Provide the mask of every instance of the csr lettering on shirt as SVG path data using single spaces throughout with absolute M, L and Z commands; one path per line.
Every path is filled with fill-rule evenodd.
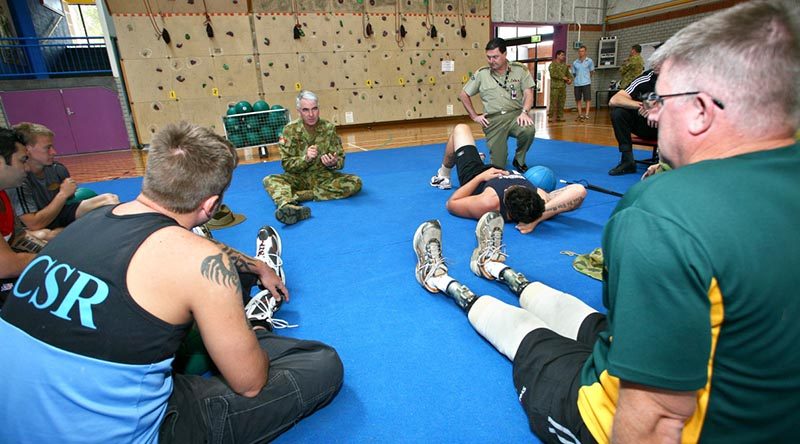
M 79 270 L 66 263 L 60 263 L 49 256 L 44 255 L 36 258 L 29 264 L 20 276 L 12 292 L 13 296 L 23 299 L 27 298 L 29 303 L 41 310 L 50 310 L 51 314 L 65 320 L 75 322 L 71 316 L 77 315 L 80 323 L 84 327 L 96 330 L 92 311 L 93 307 L 105 301 L 109 293 L 108 285 L 101 279 Z M 77 306 L 77 314 L 73 311 Z

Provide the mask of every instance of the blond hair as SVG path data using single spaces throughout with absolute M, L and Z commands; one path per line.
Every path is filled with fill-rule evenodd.
M 36 138 L 39 136 L 53 137 L 54 135 L 53 131 L 43 125 L 29 122 L 22 122 L 13 126 L 13 128 L 22 138 L 24 145 L 32 145 L 36 142 Z

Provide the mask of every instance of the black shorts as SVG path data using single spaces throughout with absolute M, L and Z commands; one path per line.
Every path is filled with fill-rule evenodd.
M 76 213 L 80 202 L 72 202 L 64 205 L 54 221 L 47 227 L 50 229 L 63 228 L 67 226 L 76 220 Z
M 465 145 L 455 150 L 455 163 L 459 182 L 459 186 L 462 186 L 484 171 L 492 167 L 492 165 L 484 164 L 475 145 Z
M 523 340 L 516 354 L 513 366 L 513 379 L 520 401 L 528 416 L 531 429 L 544 443 L 580 442 L 584 444 L 597 442 L 585 425 L 578 409 L 578 391 L 580 387 L 580 372 L 591 353 L 598 333 L 608 328 L 605 315 L 594 313 L 585 319 L 580 328 L 577 341 L 563 337 L 548 329 L 537 329 L 529 333 Z
M 574 86 L 574 94 L 575 100 L 581 100 L 590 101 L 592 100 L 591 95 L 591 83 L 586 85 L 580 86 Z

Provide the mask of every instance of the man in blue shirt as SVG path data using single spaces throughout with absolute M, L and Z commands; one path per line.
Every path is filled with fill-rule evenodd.
M 586 46 L 581 46 L 578 51 L 578 59 L 574 60 L 572 64 L 572 73 L 575 78 L 574 83 L 574 93 L 578 114 L 578 121 L 587 120 L 591 105 L 591 83 L 592 73 L 595 69 L 592 59 L 586 56 L 587 50 Z M 585 112 L 582 111 L 583 107 L 583 101 L 586 102 Z

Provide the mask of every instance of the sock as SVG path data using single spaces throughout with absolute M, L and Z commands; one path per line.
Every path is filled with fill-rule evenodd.
M 449 178 L 451 177 L 451 172 L 452 168 L 444 167 L 446 166 L 442 165 L 437 172 L 437 176 Z
M 446 292 L 447 288 L 451 282 L 456 281 L 452 277 L 447 274 L 443 275 L 429 278 L 428 283 L 442 292 Z
M 491 343 L 498 351 L 513 361 L 517 351 L 523 339 L 532 331 L 539 328 L 546 328 L 544 322 L 533 314 L 520 308 L 512 306 L 490 296 L 482 296 L 474 302 L 468 314 L 468 319 L 475 330 Z
M 501 262 L 492 261 L 488 261 L 483 267 L 490 275 L 496 279 L 499 279 L 502 271 L 510 267 Z
M 562 336 L 576 340 L 581 325 L 587 316 L 597 311 L 583 302 L 571 295 L 561 292 L 539 282 L 533 282 L 526 287 L 519 298 L 521 307 L 541 319 L 547 327 Z

